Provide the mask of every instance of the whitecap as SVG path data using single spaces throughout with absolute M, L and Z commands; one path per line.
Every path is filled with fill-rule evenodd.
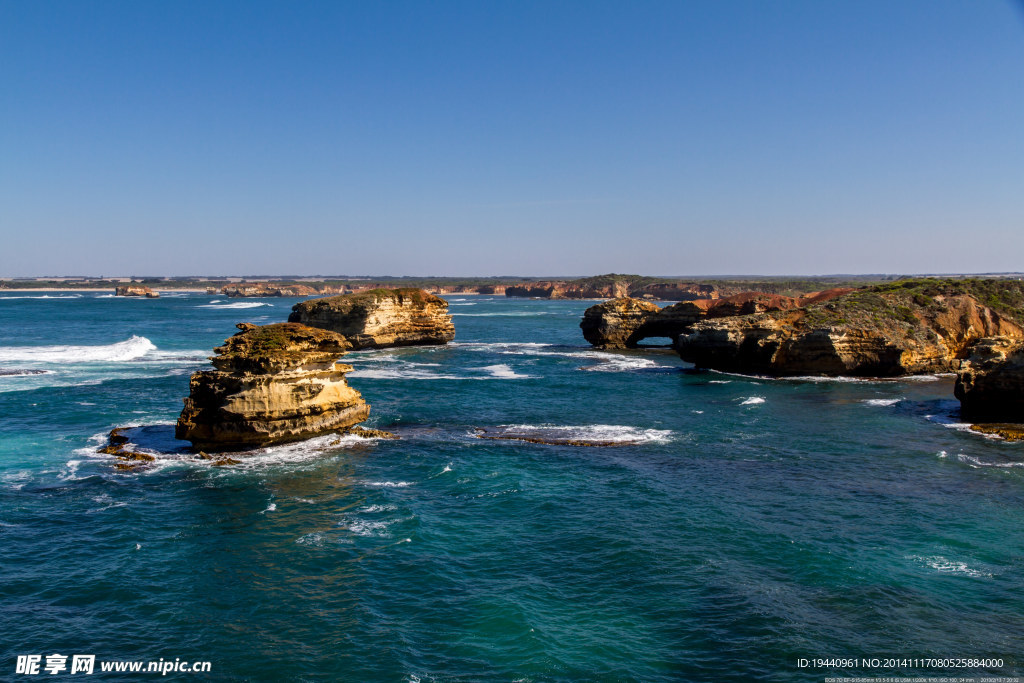
M 865 404 L 871 406 L 876 406 L 885 407 L 892 406 L 900 402 L 903 398 L 896 398 L 892 399 L 866 399 L 862 401 Z
M 387 512 L 397 510 L 397 506 L 390 504 L 373 504 L 360 509 L 360 512 L 369 513 Z
M 296 539 L 296 543 L 300 545 L 308 545 L 316 547 L 323 547 L 325 539 L 323 534 L 318 532 L 314 532 L 312 533 L 306 534 Z
M 363 485 L 372 487 L 387 488 L 404 488 L 413 485 L 414 482 L 402 481 L 363 481 Z
M 757 405 L 765 403 L 767 400 L 763 397 L 753 396 L 755 397 L 749 397 L 743 400 L 739 405 Z
M 567 442 L 571 441 L 627 445 L 641 443 L 652 443 L 663 444 L 672 441 L 673 430 L 645 429 L 631 426 L 596 424 L 589 425 L 511 424 L 486 429 L 483 435 L 487 437 L 509 438 L 513 440 L 517 438 L 540 438 L 556 442 Z M 478 432 L 470 435 L 477 437 L 482 435 Z
M 339 524 L 346 528 L 355 535 L 365 537 L 387 537 L 388 528 L 398 520 L 372 520 L 350 519 Z
M 221 310 L 236 309 L 247 309 L 261 307 L 270 307 L 275 304 L 264 302 L 234 302 L 236 303 L 224 304 L 208 304 L 195 306 L 196 308 L 217 309 Z
M 971 567 L 965 562 L 951 559 L 941 556 L 910 556 L 906 559 L 910 559 L 926 565 L 930 568 L 940 573 L 965 575 L 976 578 L 981 578 L 992 577 L 992 573 Z
M 150 340 L 144 337 L 133 335 L 130 339 L 112 344 L 92 346 L 74 346 L 70 345 L 48 346 L 16 346 L 0 347 L 0 361 L 18 361 L 64 363 L 89 362 L 117 362 L 133 360 L 144 356 L 157 348 Z
M 5 300 L 25 299 L 42 300 L 74 299 L 82 298 L 81 294 L 76 294 L 74 295 L 51 295 L 29 296 L 0 296 L 0 301 Z
M 260 514 L 266 514 L 264 513 L 276 511 L 277 507 L 275 502 L 271 502 L 266 509 L 261 512 Z
M 969 465 L 974 468 L 986 468 L 990 467 L 999 468 L 1013 468 L 1024 467 L 1024 462 L 1015 462 L 995 463 L 983 461 L 979 458 L 961 453 L 957 453 L 956 458 L 958 461 Z
M 498 364 L 494 365 L 486 366 L 481 369 L 490 373 L 494 378 L 503 379 L 522 379 L 531 378 L 534 376 L 516 373 L 511 367 L 506 364 Z

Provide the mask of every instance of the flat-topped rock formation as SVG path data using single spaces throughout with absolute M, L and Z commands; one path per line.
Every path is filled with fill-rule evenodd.
M 831 297 L 809 296 L 807 305 L 742 315 L 706 319 L 693 325 L 691 331 L 679 336 L 675 345 L 682 359 L 699 367 L 742 373 L 777 375 L 824 375 L 893 376 L 954 371 L 971 346 L 981 338 L 1000 335 L 1016 338 L 1024 337 L 1024 296 L 1020 282 L 985 280 L 913 280 L 859 289 Z
M 224 286 L 220 292 L 230 298 L 245 298 L 250 297 L 254 298 L 275 297 L 309 296 L 321 293 L 315 288 L 304 285 L 277 285 L 261 283 L 260 284 L 238 285 Z
M 159 298 L 159 293 L 148 287 L 129 285 L 127 286 L 117 286 L 115 289 L 115 296 L 135 297 Z
M 396 289 L 377 289 L 359 293 L 304 301 L 294 306 L 289 321 L 336 332 L 344 336 L 354 349 L 379 348 L 398 346 L 444 344 L 455 337 L 455 328 L 445 300 L 419 289 L 400 288 Z
M 718 297 L 718 292 L 713 285 L 688 282 L 675 282 L 644 284 L 633 281 L 630 277 L 609 275 L 575 280 L 542 281 L 509 285 L 504 288 L 504 292 L 507 297 L 519 297 L 557 299 L 582 299 L 639 298 L 683 301 Z
M 965 420 L 984 422 L 1005 422 L 1024 423 L 1024 340 L 1018 338 L 995 337 L 981 340 L 971 348 L 968 358 L 961 363 L 958 370 L 954 393 L 961 403 L 961 413 Z M 1017 423 L 1017 431 L 1021 432 L 1024 428 Z
M 293 323 L 281 323 L 263 326 L 242 323 L 237 326 L 241 330 L 214 351 L 218 354 L 211 359 L 215 369 L 193 373 L 190 383 L 190 393 L 176 426 L 176 438 L 191 441 L 194 448 L 206 451 L 235 451 L 306 439 L 320 434 L 345 431 L 368 417 L 370 407 L 356 390 L 348 386 L 344 375 L 353 367 L 335 362 L 351 347 L 345 338 L 332 332 Z

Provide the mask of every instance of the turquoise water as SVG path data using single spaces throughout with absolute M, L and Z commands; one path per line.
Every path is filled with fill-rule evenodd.
M 666 350 L 606 354 L 585 347 L 577 324 L 589 303 L 451 296 L 458 339 L 447 347 L 353 353 L 350 381 L 373 406 L 369 425 L 398 432 L 400 442 L 325 438 L 259 452 L 237 467 L 217 468 L 187 459 L 171 437 L 190 374 L 240 322 L 284 321 L 295 299 L 230 301 L 196 293 L 148 300 L 32 293 L 0 296 L 0 370 L 46 374 L 0 374 L 0 679 L 14 678 L 16 654 L 94 653 L 98 660 L 209 659 L 212 673 L 178 678 L 235 681 L 619 681 L 822 680 L 827 675 L 962 675 L 986 671 L 1017 675 L 1024 641 L 1024 447 L 966 433 L 958 423 L 951 378 L 879 382 L 772 380 L 693 372 Z M 1002 657 L 1003 668 L 800 669 L 800 657 Z M 114 426 L 133 426 L 133 440 L 161 456 L 146 472 L 122 473 L 94 449 Z M 476 431 L 511 425 L 561 437 L 626 441 L 619 447 L 588 448 L 476 439 Z

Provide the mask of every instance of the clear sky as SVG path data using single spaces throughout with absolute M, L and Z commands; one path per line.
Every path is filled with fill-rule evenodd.
M 344 2 L 0 0 L 0 276 L 151 274 L 581 275 L 615 271 L 662 275 L 1024 271 L 1024 10 L 1011 0 L 511 1 Z

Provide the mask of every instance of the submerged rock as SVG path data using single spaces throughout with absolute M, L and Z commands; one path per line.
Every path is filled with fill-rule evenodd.
M 971 430 L 984 434 L 998 437 L 1004 440 L 1013 442 L 1024 441 L 1024 424 L 990 423 L 983 423 L 971 425 Z
M 215 350 L 218 355 L 212 358 L 215 369 L 193 373 L 190 383 L 190 392 L 176 427 L 175 438 L 191 441 L 194 448 L 209 451 L 241 450 L 306 439 L 320 434 L 345 431 L 368 417 L 370 407 L 356 390 L 348 386 L 344 375 L 353 368 L 335 361 L 351 347 L 344 338 L 332 332 L 293 323 L 281 323 L 263 326 L 242 323 L 238 325 L 240 331 Z
M 355 426 L 348 432 L 351 434 L 362 438 L 371 439 L 379 439 L 396 440 L 400 438 L 394 433 L 379 429 L 367 428 L 360 426 Z
M 775 375 L 817 375 L 892 376 L 955 371 L 971 346 L 981 338 L 998 335 L 1020 338 L 1024 333 L 1021 323 L 1024 298 L 1020 282 L 949 280 L 916 280 L 864 288 L 829 299 L 818 298 L 801 307 L 730 317 L 703 320 L 677 338 L 676 347 L 682 359 L 699 367 L 732 372 Z
M 376 289 L 358 293 L 304 301 L 294 306 L 288 321 L 336 332 L 344 336 L 355 349 L 378 348 L 399 346 L 444 344 L 454 339 L 455 331 L 447 301 L 422 290 L 413 288 Z
M 961 403 L 961 413 L 965 419 L 989 422 L 1024 422 L 1024 340 L 1005 337 L 983 339 L 973 347 L 968 358 L 959 365 L 954 393 Z
M 98 453 L 115 456 L 121 462 L 115 463 L 115 469 L 122 470 L 132 470 L 137 468 L 141 463 L 152 462 L 156 460 L 155 456 L 150 454 L 132 450 L 130 446 L 130 438 L 125 434 L 126 428 L 113 428 L 109 434 L 107 445 L 98 449 Z

